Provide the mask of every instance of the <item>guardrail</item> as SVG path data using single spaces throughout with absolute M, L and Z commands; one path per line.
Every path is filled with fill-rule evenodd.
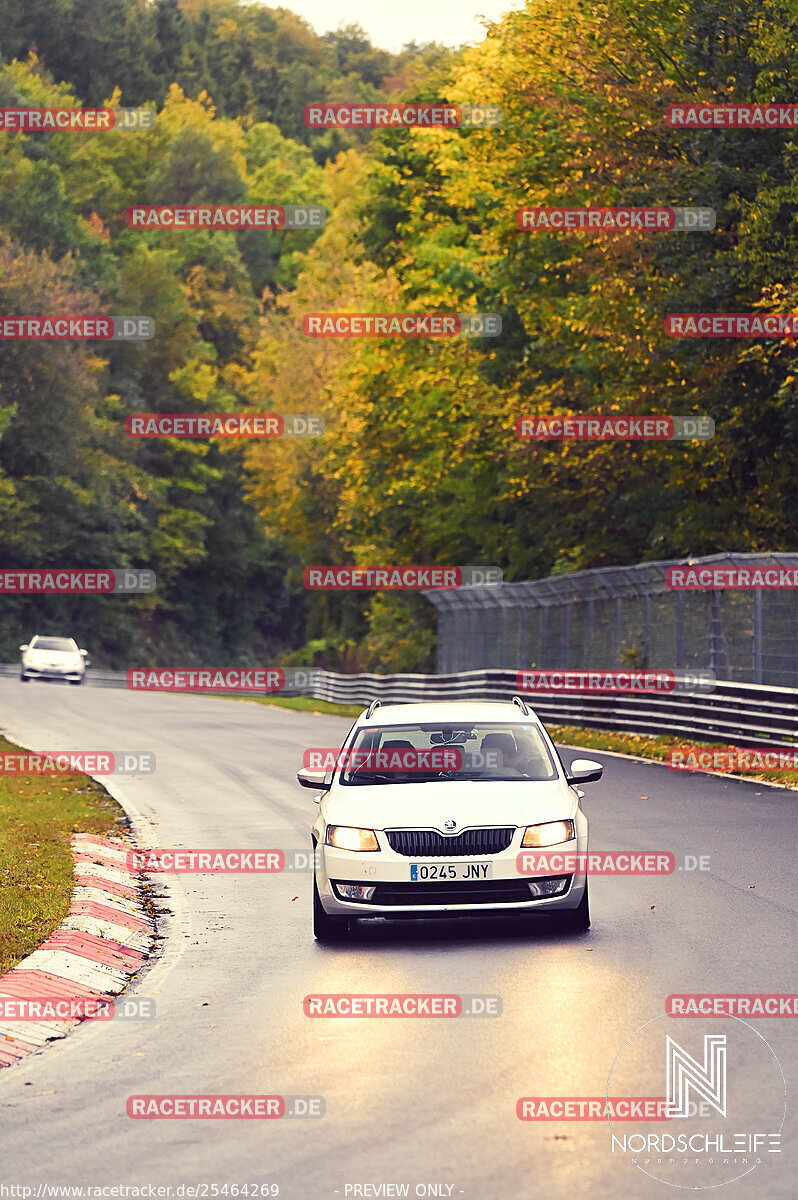
M 739 745 L 764 743 L 787 747 L 798 746 L 798 689 L 717 681 L 713 691 L 652 694 L 529 692 L 523 696 L 545 723 L 637 733 L 664 734 Z M 507 700 L 518 692 L 516 670 L 489 669 L 446 675 L 381 675 L 371 674 L 345 675 L 309 667 L 310 685 L 300 693 L 319 700 L 367 705 L 373 699 L 396 702 L 457 700 Z M 125 688 L 125 673 L 89 668 L 87 686 Z M 19 665 L 0 665 L 0 675 L 18 675 Z
M 638 733 L 686 735 L 708 741 L 722 740 L 731 744 L 766 743 L 781 746 L 798 746 L 798 690 L 717 681 L 713 692 L 682 692 L 657 695 L 606 693 L 524 693 L 524 699 L 546 723 Z M 506 700 L 518 693 L 516 670 L 486 670 L 438 676 L 410 675 L 341 675 L 324 671 L 311 693 L 314 698 L 336 702 L 368 703 L 371 699 L 399 702 L 465 699 Z

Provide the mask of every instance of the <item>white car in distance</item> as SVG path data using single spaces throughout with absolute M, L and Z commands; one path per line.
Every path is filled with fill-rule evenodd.
M 24 684 L 33 679 L 56 679 L 67 680 L 70 684 L 79 685 L 84 682 L 89 661 L 87 651 L 78 647 L 77 643 L 70 638 L 35 635 L 30 642 L 20 646 L 21 657 L 20 678 Z
M 580 785 L 602 778 L 602 764 L 577 758 L 566 771 L 546 730 L 521 696 L 510 702 L 372 703 L 350 730 L 335 769 L 326 773 L 304 769 L 296 777 L 302 786 L 316 790 L 319 808 L 311 830 L 314 850 L 313 925 L 316 939 L 330 942 L 347 936 L 353 919 L 545 914 L 556 917 L 561 929 L 586 930 L 590 924 L 587 875 L 583 870 L 531 873 L 521 868 L 523 850 L 587 853 L 589 824 L 580 804 Z

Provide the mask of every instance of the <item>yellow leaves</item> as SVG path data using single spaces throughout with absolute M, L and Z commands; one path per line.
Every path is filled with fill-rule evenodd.
M 212 118 L 214 118 L 216 113 L 216 108 L 207 90 L 203 89 L 199 92 L 197 99 L 197 103 L 202 106 L 207 114 Z
M 215 32 L 217 38 L 221 41 L 227 40 L 231 42 L 242 41 L 242 32 L 236 21 L 229 17 L 222 17 L 217 26 Z M 201 91 L 200 98 L 202 98 L 205 93 Z

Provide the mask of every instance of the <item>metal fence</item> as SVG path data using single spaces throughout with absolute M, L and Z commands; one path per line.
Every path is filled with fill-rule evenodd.
M 678 559 L 574 572 L 530 582 L 506 583 L 424 593 L 438 611 L 438 672 L 442 674 L 475 669 L 568 668 L 608 669 L 625 667 L 711 670 L 722 680 L 787 687 L 798 687 L 798 591 L 672 591 L 667 587 L 665 571 L 670 566 L 765 566 L 798 567 L 797 553 L 723 554 L 693 559 Z

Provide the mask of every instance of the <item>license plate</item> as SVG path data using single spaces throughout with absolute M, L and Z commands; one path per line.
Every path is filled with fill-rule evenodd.
M 478 881 L 492 878 L 492 863 L 469 863 L 460 862 L 456 863 L 410 864 L 410 882 L 461 881 Z

